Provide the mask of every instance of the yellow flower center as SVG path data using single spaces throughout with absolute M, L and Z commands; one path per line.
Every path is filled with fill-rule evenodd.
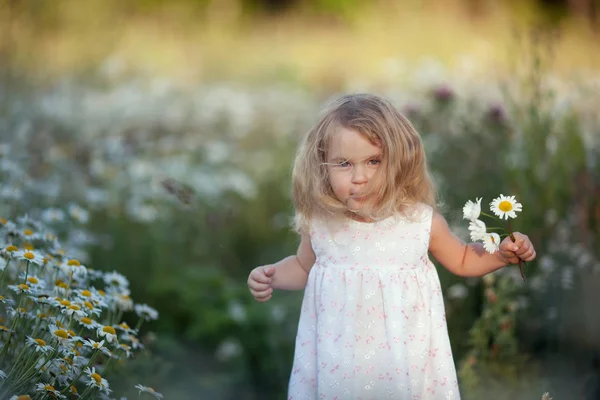
M 82 319 L 81 317 L 81 322 L 87 325 L 91 325 L 92 324 L 92 320 L 90 318 L 84 317 Z
M 104 326 L 102 330 L 103 332 L 114 335 L 116 334 L 116 332 L 114 328 L 110 326 Z
M 53 386 L 49 385 L 45 385 L 44 388 L 47 391 L 55 391 L 55 388 Z
M 102 381 L 102 379 L 100 375 L 96 373 L 93 373 L 92 372 L 91 377 L 95 380 L 96 384 L 100 385 Z
M 81 296 L 82 295 L 86 297 L 91 297 L 91 292 L 88 290 L 84 290 L 81 292 Z
M 69 335 L 74 337 L 75 335 L 76 337 L 76 334 L 73 330 L 69 329 L 68 331 Z
M 504 212 L 508 212 L 512 211 L 513 207 L 512 203 L 508 201 L 505 200 L 501 202 L 500 203 L 498 207 L 500 210 Z
M 70 389 L 73 394 L 76 394 L 77 393 L 77 389 L 73 386 L 71 386 Z
M 76 305 L 70 305 L 69 308 L 73 310 L 80 310 L 80 307 Z
M 32 244 L 28 243 L 24 244 L 23 247 L 27 250 L 33 250 L 34 248 Z
M 35 340 L 39 346 L 46 346 L 46 342 L 44 340 L 37 338 L 39 339 L 35 339 Z
M 57 320 L 56 323 L 56 325 L 62 328 L 63 327 L 65 326 L 61 323 L 61 322 Z
M 0 218 L 0 222 L 3 226 L 4 225 L 7 223 L 7 220 L 4 218 Z
M 125 322 L 122 322 L 120 325 L 122 328 L 128 330 L 126 329 L 130 329 L 129 325 Z
M 71 305 L 70 301 L 65 299 L 66 300 L 63 300 L 59 303 L 63 306 L 67 307 Z
M 33 234 L 33 231 L 29 229 L 26 229 L 22 232 L 26 235 L 29 236 Z
M 68 284 L 64 282 L 61 282 L 61 283 L 57 285 L 59 287 L 64 289 L 68 289 Z
M 98 348 L 100 347 L 100 343 L 97 342 L 93 344 L 92 347 L 97 349 Z
M 68 332 L 64 330 L 60 329 L 58 329 L 53 332 L 55 336 L 56 336 L 63 339 L 68 339 Z
M 103 297 L 105 296 L 105 292 L 102 290 L 98 290 L 98 293 L 101 294 L 99 295 Z
M 2 325 L 0 325 L 0 330 L 4 331 L 8 331 L 9 330 L 6 326 Z
M 0 300 L 5 300 L 4 296 L 0 295 Z
M 17 309 L 19 310 L 18 311 L 22 313 L 26 313 L 26 309 L 22 307 L 21 307 Z
M 13 252 L 18 250 L 18 248 L 17 247 L 13 245 L 8 245 L 10 246 L 7 246 L 5 250 L 9 252 Z
M 79 266 L 81 265 L 79 261 L 75 259 L 72 259 L 67 262 L 67 265 L 72 266 Z
M 131 347 L 125 344 L 120 344 L 120 346 L 124 348 L 126 350 L 130 350 L 131 348 Z
M 21 395 L 17 397 L 16 400 L 31 400 L 31 397 L 28 395 Z
M 85 301 L 84 304 L 88 309 L 93 310 L 94 308 L 93 304 L 91 302 L 87 301 Z
M 18 287 L 21 290 L 26 291 L 24 290 L 29 290 L 29 286 L 25 284 L 19 284 Z
M 38 284 L 39 282 L 37 278 L 35 277 L 30 277 L 26 280 L 30 283 L 33 284 Z
M 23 257 L 29 259 L 27 260 L 31 260 L 35 258 L 34 254 L 28 251 L 23 254 Z
M 47 315 L 44 313 L 40 313 L 39 315 L 38 313 L 38 318 L 43 319 L 47 318 Z

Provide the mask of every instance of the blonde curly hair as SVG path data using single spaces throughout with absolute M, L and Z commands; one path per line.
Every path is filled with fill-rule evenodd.
M 295 228 L 299 233 L 308 232 L 310 220 L 314 218 L 325 219 L 340 219 L 349 214 L 345 205 L 336 198 L 330 184 L 327 164 L 330 139 L 341 127 L 358 132 L 373 144 L 382 148 L 381 165 L 375 178 L 369 184 L 369 189 L 378 200 L 376 204 L 362 213 L 362 216 L 376 221 L 398 213 L 404 213 L 410 207 L 420 202 L 436 208 L 436 193 L 428 169 L 425 154 L 420 136 L 412 125 L 387 99 L 371 94 L 351 94 L 342 96 L 332 101 L 325 109 L 318 123 L 306 134 L 297 151 L 292 174 L 292 197 L 296 212 L 294 222 Z

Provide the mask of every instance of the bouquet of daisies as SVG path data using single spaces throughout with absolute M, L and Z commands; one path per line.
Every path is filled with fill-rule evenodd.
M 503 237 L 509 236 L 514 243 L 515 240 L 510 222 L 510 219 L 516 219 L 517 213 L 522 211 L 522 204 L 518 202 L 514 196 L 505 196 L 502 194 L 490 203 L 490 210 L 494 215 L 484 213 L 481 209 L 481 204 L 482 198 L 476 198 L 475 202 L 469 199 L 463 208 L 463 219 L 469 220 L 469 228 L 471 240 L 476 241 L 482 241 L 486 252 L 493 253 L 498 251 L 502 236 Z M 502 227 L 489 227 L 480 218 L 481 215 L 501 222 L 506 220 L 506 229 Z M 522 279 L 524 280 L 524 277 L 521 260 L 519 266 Z M 488 231 L 500 231 L 498 233 Z

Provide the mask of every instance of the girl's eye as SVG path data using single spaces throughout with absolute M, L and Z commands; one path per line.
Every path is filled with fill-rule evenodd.
M 350 163 L 346 161 L 342 162 L 341 162 L 337 165 L 344 168 L 350 166 Z
M 369 164 L 372 165 L 378 165 L 382 162 L 381 161 L 377 159 L 373 159 L 369 161 Z

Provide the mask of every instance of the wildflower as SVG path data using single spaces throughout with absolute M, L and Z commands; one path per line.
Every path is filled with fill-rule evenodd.
M 137 315 L 141 318 L 143 318 L 147 321 L 154 320 L 158 319 L 158 312 L 153 308 L 145 304 L 139 304 L 135 305 L 135 311 Z
M 14 395 L 16 396 L 12 396 L 9 400 L 32 400 L 30 396 L 28 395 L 18 395 L 20 396 Z
M 147 393 L 151 395 L 157 399 L 162 399 L 163 395 L 162 394 L 157 392 L 151 387 L 147 387 L 140 384 L 136 384 L 138 385 L 135 385 L 135 388 L 139 390 L 139 395 L 141 395 L 141 393 Z
M 103 337 L 105 337 L 108 342 L 111 343 L 117 340 L 117 337 L 116 332 L 114 328 L 110 326 L 106 326 L 102 327 L 97 327 L 97 332 L 98 336 Z
M 60 270 L 67 275 L 77 279 L 81 278 L 85 278 L 87 271 L 84 265 L 81 264 L 78 260 L 74 259 L 70 259 L 64 261 L 60 266 Z
M 134 334 L 136 331 L 131 328 L 126 322 L 123 322 L 116 326 L 116 328 L 128 334 Z
M 2 250 L 2 254 L 12 258 L 15 252 L 19 251 L 18 247 L 14 245 L 10 244 L 9 244 Z
M 49 384 L 39 383 L 35 385 L 36 391 L 44 393 L 45 395 L 49 395 L 54 398 L 62 399 L 66 399 L 67 398 L 58 391 L 51 385 Z
M 80 325 L 89 329 L 93 329 L 97 328 L 97 322 L 94 320 L 88 317 L 84 317 L 86 316 L 79 318 L 78 321 Z
M 89 216 L 87 210 L 86 210 L 79 206 L 75 204 L 70 204 L 68 207 L 68 212 L 71 217 L 77 221 L 83 224 L 87 223 L 88 221 Z
M 47 353 L 48 351 L 52 350 L 52 347 L 48 346 L 44 340 L 43 339 L 35 338 L 35 339 L 29 336 L 28 335 L 26 341 L 28 345 L 32 346 L 35 350 L 37 352 Z
M 500 238 L 498 234 L 496 233 L 486 233 L 483 239 L 484 247 L 487 252 L 491 254 L 496 252 L 499 248 L 500 242 Z
M 57 222 L 61 222 L 65 219 L 65 214 L 63 210 L 55 208 L 50 208 L 43 211 L 41 216 L 42 220 L 43 220 L 48 223 Z
M 8 287 L 9 289 L 14 291 L 18 294 L 26 293 L 27 294 L 31 294 L 31 290 L 29 286 L 26 284 L 21 284 L 17 285 L 9 285 Z
M 93 386 L 100 389 L 101 391 L 110 392 L 110 389 L 109 389 L 107 380 L 103 378 L 97 373 L 96 374 L 95 368 L 91 368 L 91 370 L 88 366 L 85 370 L 85 372 L 88 376 L 90 378 L 87 384 L 89 386 Z
M 119 309 L 120 309 L 124 311 L 128 311 L 132 309 L 133 307 L 133 302 L 129 295 L 124 293 L 119 295 L 116 298 L 116 303 Z
M 122 275 L 119 273 L 115 271 L 111 272 L 104 275 L 104 281 L 107 285 L 116 286 L 122 288 L 127 288 L 129 287 L 129 283 L 127 279 Z
M 70 341 L 70 336 L 67 330 L 61 328 L 56 325 L 52 324 L 54 325 L 50 325 L 49 329 L 52 335 L 59 343 L 60 344 L 64 344 Z
M 476 221 L 471 221 L 468 228 L 470 232 L 470 236 L 472 241 L 476 241 L 481 240 L 485 237 L 486 231 L 486 226 L 484 222 L 480 220 L 474 220 Z
M 491 211 L 497 216 L 501 219 L 516 218 L 516 212 L 522 211 L 522 204 L 517 202 L 514 196 L 505 196 L 501 194 L 498 198 L 494 199 L 490 204 Z
M 6 373 L 4 371 L 0 370 L 0 379 L 6 379 L 7 377 Z
M 467 202 L 463 208 L 463 219 L 468 219 L 466 220 L 474 221 L 478 219 L 480 215 L 481 211 L 481 204 L 482 198 L 476 198 L 476 202 L 469 200 Z
M 118 349 L 119 349 L 125 352 L 127 358 L 130 358 L 132 354 L 131 349 L 131 347 L 123 343 L 120 343 Z
M 18 259 L 25 261 L 29 261 L 30 262 L 38 265 L 42 265 L 44 259 L 43 255 L 38 252 L 34 250 L 30 250 L 26 249 L 24 250 L 18 250 L 13 253 L 13 256 Z
M 61 310 L 62 313 L 67 315 L 70 316 L 75 315 L 78 317 L 83 317 L 86 315 L 84 311 L 81 310 L 80 306 L 79 306 L 75 304 L 72 304 L 67 307 Z
M 94 341 L 91 339 L 87 339 L 87 340 L 83 342 L 84 346 L 89 348 L 93 350 L 98 350 L 100 351 L 107 356 L 111 357 L 111 353 L 110 350 L 103 346 L 105 341 L 103 340 L 99 342 Z

